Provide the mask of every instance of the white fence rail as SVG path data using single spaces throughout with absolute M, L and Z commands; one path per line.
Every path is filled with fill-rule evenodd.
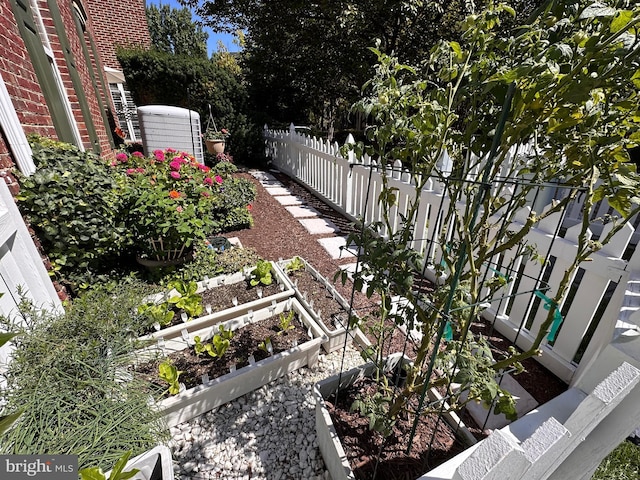
M 565 382 L 570 382 L 580 362 L 585 362 L 593 349 L 587 348 L 591 342 L 608 343 L 612 325 L 617 321 L 625 299 L 625 293 L 631 270 L 640 268 L 640 255 L 636 250 L 630 260 L 622 259 L 634 240 L 635 225 L 627 224 L 603 250 L 592 256 L 593 260 L 582 265 L 575 276 L 570 295 L 561 307 L 563 322 L 554 341 L 542 345 L 543 355 L 537 359 Z M 292 126 L 288 131 L 272 131 L 265 127 L 266 152 L 276 168 L 304 184 L 340 212 L 353 219 L 362 217 L 367 223 L 381 219 L 380 205 L 377 200 L 382 184 L 382 175 L 370 158 L 358 164 L 351 158 L 341 156 L 339 145 L 297 133 Z M 548 252 L 550 261 L 545 267 L 538 262 L 515 260 L 516 276 L 482 315 L 495 323 L 496 329 L 523 349 L 529 348 L 547 313 L 544 303 L 535 293 L 543 280 L 552 287 L 547 296 L 552 297 L 561 277 L 575 254 L 579 226 L 573 221 L 560 238 L 557 234 L 561 214 L 555 214 L 538 223 L 527 238 L 527 243 L 535 245 L 539 252 Z M 438 245 L 429 239 L 437 239 L 440 227 L 438 213 L 447 202 L 442 185 L 435 179 L 422 190 L 415 231 L 416 237 L 412 247 L 424 255 L 428 266 L 440 261 Z M 398 202 L 392 215 L 399 223 L 400 216 L 414 199 L 415 191 L 407 172 L 394 171 L 388 181 L 397 191 Z M 536 202 L 536 208 L 551 202 L 552 189 L 546 189 Z M 516 256 L 515 252 L 508 252 L 493 265 L 508 265 Z M 567 216 L 575 221 L 580 205 L 572 207 Z M 523 209 L 516 218 L 524 220 L 530 209 Z M 433 269 L 426 272 L 434 280 Z M 490 275 L 498 274 L 492 266 Z M 628 308 L 639 309 L 640 303 Z

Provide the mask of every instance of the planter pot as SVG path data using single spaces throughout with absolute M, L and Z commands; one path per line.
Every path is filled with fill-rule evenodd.
M 136 468 L 140 471 L 131 478 L 134 480 L 174 480 L 174 475 L 171 452 L 167 446 L 158 446 L 128 461 L 123 471 L 129 471 Z M 110 477 L 111 473 L 110 471 L 105 474 L 106 478 Z
M 353 339 L 362 346 L 367 346 L 371 344 L 366 338 L 359 328 L 348 329 L 347 320 L 341 324 L 335 324 L 322 318 L 322 312 L 318 313 L 309 302 L 305 292 L 301 292 L 293 282 L 286 272 L 286 267 L 293 259 L 281 260 L 276 264 L 291 288 L 294 289 L 296 297 L 307 309 L 323 330 L 328 339 L 327 343 L 323 345 L 323 349 L 328 353 L 342 348 Z M 347 317 L 350 310 L 350 306 L 346 299 L 337 291 L 333 285 L 302 257 L 297 257 L 303 262 L 305 271 L 309 274 L 320 284 L 345 312 L 345 317 Z
M 139 340 L 144 342 L 161 338 L 165 340 L 170 340 L 183 337 L 183 330 L 190 332 L 207 328 L 217 324 L 240 316 L 249 310 L 257 310 L 293 296 L 294 292 L 293 288 L 280 270 L 272 263 L 272 274 L 274 282 L 281 286 L 281 291 L 276 294 L 263 297 L 244 304 L 239 305 L 193 319 L 180 325 L 176 325 L 165 328 L 139 338 Z M 212 288 L 244 282 L 253 268 L 248 268 L 242 271 L 231 274 L 218 276 L 198 282 L 198 294 Z M 157 294 L 147 298 L 146 301 L 159 303 L 178 293 L 174 290 L 165 294 Z
M 316 431 L 318 442 L 326 467 L 330 474 L 332 480 L 356 480 L 331 418 L 325 404 L 326 399 L 340 388 L 345 388 L 351 385 L 356 379 L 370 375 L 375 371 L 375 366 L 372 362 L 364 365 L 328 378 L 314 385 L 314 394 L 316 405 Z M 455 414 L 444 415 L 445 421 L 456 428 L 463 441 L 469 444 L 476 443 L 475 439 Z M 404 362 L 409 361 L 400 354 L 393 354 L 387 358 L 386 371 L 390 372 L 395 370 Z M 437 393 L 431 391 L 429 397 L 433 400 L 437 399 Z
M 225 140 L 205 140 L 206 147 L 208 152 L 212 154 L 224 153 L 226 142 L 225 144 Z
M 321 329 L 300 303 L 292 297 L 287 300 L 274 303 L 268 307 L 255 311 L 246 308 L 242 315 L 222 323 L 226 329 L 237 330 L 244 326 L 279 314 L 286 310 L 294 310 L 303 324 L 308 328 L 310 340 L 290 349 L 238 369 L 158 402 L 157 407 L 169 427 L 179 424 L 235 399 L 287 374 L 305 366 L 313 367 L 317 361 L 321 344 L 327 340 Z M 157 355 L 159 347 L 166 354 L 183 350 L 194 344 L 194 337 L 199 336 L 205 341 L 211 338 L 218 330 L 217 326 L 190 332 L 183 338 L 159 342 L 161 344 L 146 349 L 138 353 L 138 358 L 145 359 Z
M 168 242 L 161 237 L 151 239 L 147 239 L 151 253 L 145 256 L 137 255 L 136 258 L 137 263 L 149 268 L 154 268 L 179 265 L 186 263 L 192 260 L 193 256 L 193 251 L 191 247 L 187 247 L 184 243 L 177 245 Z

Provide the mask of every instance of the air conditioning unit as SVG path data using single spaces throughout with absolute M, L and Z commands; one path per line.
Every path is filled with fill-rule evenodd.
M 194 111 L 174 106 L 150 105 L 137 108 L 143 145 L 147 155 L 158 149 L 174 148 L 179 151 L 187 152 L 194 155 L 198 162 L 204 163 L 204 158 L 200 125 L 200 115 Z

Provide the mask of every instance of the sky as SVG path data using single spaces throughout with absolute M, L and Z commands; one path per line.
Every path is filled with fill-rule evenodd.
M 233 52 L 239 51 L 239 47 L 233 43 L 233 35 L 227 33 L 215 32 L 208 27 L 204 27 L 204 31 L 209 34 L 208 41 L 208 53 L 210 57 L 212 53 L 217 52 L 217 44 L 218 40 L 222 41 L 228 51 Z M 169 5 L 173 8 L 179 9 L 184 7 L 176 0 L 146 0 L 146 5 Z M 192 18 L 194 21 L 199 19 L 192 11 Z

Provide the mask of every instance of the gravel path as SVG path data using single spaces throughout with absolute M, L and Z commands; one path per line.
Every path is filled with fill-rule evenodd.
M 328 478 L 316 440 L 315 427 L 315 405 L 312 393 L 313 384 L 339 371 L 343 355 L 341 350 L 328 355 L 322 353 L 314 369 L 304 368 L 220 407 L 171 429 L 172 440 L 169 445 L 173 453 L 176 479 L 182 479 L 323 480 Z M 362 364 L 362 359 L 353 347 L 348 347 L 344 357 L 346 370 Z

